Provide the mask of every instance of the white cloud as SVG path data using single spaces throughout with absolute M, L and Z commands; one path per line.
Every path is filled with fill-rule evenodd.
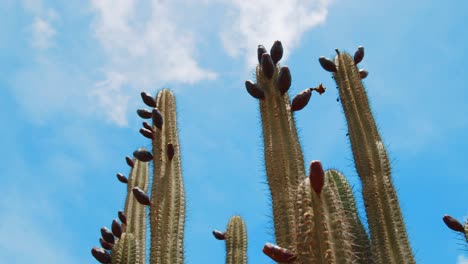
M 34 21 L 32 25 L 33 35 L 32 45 L 37 48 L 44 49 L 48 48 L 53 45 L 52 44 L 53 42 L 52 38 L 56 35 L 56 31 L 49 22 L 39 17 L 37 17 Z
M 263 44 L 268 50 L 275 40 L 281 40 L 284 46 L 286 56 L 291 49 L 298 45 L 303 33 L 325 21 L 327 14 L 327 8 L 330 0 L 312 0 L 308 1 L 298 0 L 255 0 L 251 1 L 235 0 L 230 1 L 229 22 L 228 26 L 221 34 L 224 46 L 229 55 L 234 57 L 243 56 L 245 57 L 249 66 L 256 63 L 256 48 L 258 44 Z
M 457 264 L 468 264 L 468 257 L 467 257 L 463 255 L 459 255 L 457 260 Z

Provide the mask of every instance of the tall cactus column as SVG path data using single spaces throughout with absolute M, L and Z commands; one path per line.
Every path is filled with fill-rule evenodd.
M 361 61 L 364 55 L 364 49 L 360 46 L 353 59 L 349 54 L 337 52 L 334 62 L 321 56 L 319 61 L 324 69 L 333 73 L 334 78 L 338 86 L 339 94 L 347 121 L 350 140 L 356 168 L 362 182 L 363 194 L 371 237 L 371 246 L 377 263 L 415 263 L 410 247 L 396 193 L 392 183 L 390 167 L 388 157 L 373 118 L 365 90 L 360 79 L 367 77 L 367 71 L 359 71 L 356 65 Z

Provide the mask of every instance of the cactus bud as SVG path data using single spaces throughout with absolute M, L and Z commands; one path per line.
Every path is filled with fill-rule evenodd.
M 361 62 L 364 56 L 364 48 L 363 46 L 359 46 L 357 50 L 354 55 L 354 61 L 355 65 L 356 65 Z
M 225 235 L 227 234 L 224 232 L 222 232 L 218 230 L 213 230 L 212 232 L 215 238 L 219 240 L 224 240 L 226 239 Z
M 112 232 L 116 237 L 120 238 L 122 234 L 122 228 L 120 224 L 116 219 L 114 219 L 111 226 Z
M 127 224 L 127 220 L 126 216 L 123 211 L 118 211 L 118 215 L 119 219 L 123 224 Z
M 112 244 L 115 242 L 114 236 L 111 231 L 107 228 L 106 227 L 102 227 L 101 229 L 101 233 L 102 237 L 104 240 L 105 241 Z
M 149 93 L 145 92 L 141 92 L 141 96 L 143 101 L 147 106 L 152 107 L 156 107 L 156 104 L 154 99 Z
M 153 133 L 152 131 L 145 128 L 140 128 L 139 132 L 145 137 L 149 139 L 153 139 Z
M 150 111 L 146 109 L 139 109 L 138 108 L 137 113 L 141 118 L 146 119 L 150 119 L 152 116 Z
M 291 85 L 291 75 L 288 67 L 281 67 L 281 69 L 280 69 L 277 81 L 277 87 L 281 94 L 285 94 L 289 89 Z
M 291 263 L 295 260 L 296 260 L 297 256 L 289 250 L 270 243 L 266 243 L 263 249 L 263 253 L 272 259 L 277 262 L 286 263 Z
M 95 259 L 101 263 L 111 263 L 111 257 L 109 253 L 105 250 L 103 248 L 93 247 L 91 251 L 92 255 L 96 258 Z
M 169 160 L 171 161 L 175 153 L 175 150 L 173 144 L 169 143 L 168 145 L 167 143 L 167 155 Z
M 249 80 L 248 79 L 245 83 L 246 88 L 249 94 L 253 97 L 257 99 L 263 99 L 265 95 L 264 94 L 264 93 L 258 85 Z
M 321 56 L 319 59 L 319 62 L 323 69 L 330 72 L 337 72 L 337 69 L 335 63 L 331 60 L 325 57 Z
M 160 112 L 157 108 L 153 108 L 152 113 L 152 117 L 153 125 L 159 129 L 162 129 L 163 122 L 163 118 L 161 113 Z
M 152 160 L 153 158 L 153 156 L 149 151 L 141 149 L 138 149 L 133 152 L 134 157 L 140 161 L 144 162 L 148 162 Z
M 261 68 L 264 75 L 266 77 L 270 80 L 273 76 L 275 69 L 275 67 L 272 59 L 270 55 L 266 53 L 265 52 L 262 56 L 261 63 Z
M 297 111 L 303 109 L 308 103 L 310 99 L 312 93 L 312 89 L 309 88 L 302 91 L 293 98 L 291 105 L 291 111 Z
M 320 161 L 316 160 L 315 160 L 311 162 L 310 167 L 309 178 L 311 186 L 315 192 L 319 195 L 320 195 L 324 185 L 324 178 L 325 174 Z
M 151 205 L 151 203 L 148 195 L 142 190 L 138 187 L 135 187 L 132 189 L 134 196 L 139 203 L 143 205 Z
M 266 53 L 267 53 L 267 52 L 266 48 L 262 45 L 258 45 L 257 52 L 259 64 L 261 63 L 261 59 L 263 54 Z
M 368 71 L 363 69 L 360 69 L 359 72 L 360 79 L 365 79 L 368 75 Z
M 111 250 L 113 246 L 113 244 L 107 242 L 101 237 L 99 240 L 99 241 L 101 245 L 104 249 Z
M 128 156 L 125 157 L 127 165 L 133 168 L 134 167 L 134 163 L 132 159 Z
M 449 215 L 444 215 L 443 220 L 447 227 L 455 231 L 459 232 L 464 233 L 464 228 L 462 224 L 457 220 Z
M 123 183 L 128 183 L 128 179 L 122 174 L 121 173 L 117 173 L 116 175 L 118 180 Z
M 149 131 L 153 132 L 153 130 L 152 126 L 147 123 L 145 120 L 144 122 L 142 122 L 143 127 L 146 129 L 151 130 Z
M 281 42 L 277 40 L 278 41 L 275 41 L 270 51 L 271 57 L 274 64 L 276 65 L 278 61 L 280 61 L 283 55 L 283 47 Z

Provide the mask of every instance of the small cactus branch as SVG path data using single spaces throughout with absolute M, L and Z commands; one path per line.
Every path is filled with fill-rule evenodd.
M 415 263 L 406 232 L 396 193 L 392 183 L 389 161 L 373 118 L 365 90 L 362 84 L 358 69 L 352 57 L 346 53 L 337 51 L 334 63 L 337 69 L 334 73 L 334 78 L 339 88 L 339 94 L 345 114 L 356 168 L 362 182 L 364 199 L 371 237 L 371 244 L 377 263 Z
M 138 245 L 138 241 L 132 233 L 123 233 L 120 239 L 115 243 L 114 248 L 112 252 L 112 264 L 146 264 L 141 259 L 141 251 L 145 252 L 143 248 Z
M 151 198 L 150 214 L 151 234 L 151 248 L 150 259 L 152 264 L 180 264 L 184 263 L 183 244 L 185 217 L 185 194 L 181 172 L 181 164 L 177 126 L 175 98 L 169 90 L 161 90 L 156 97 L 156 107 L 152 112 L 152 118 L 153 122 L 152 127 L 154 134 L 152 143 L 153 147 L 153 164 L 154 173 Z
M 247 264 L 247 235 L 246 226 L 243 220 L 240 216 L 233 216 L 229 221 L 227 227 L 225 235 L 226 253 L 226 264 Z

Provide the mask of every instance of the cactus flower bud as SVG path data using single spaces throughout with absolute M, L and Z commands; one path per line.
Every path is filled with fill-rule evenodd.
M 330 72 L 337 72 L 337 69 L 335 63 L 331 60 L 325 57 L 321 56 L 319 59 L 319 62 L 323 69 Z
M 156 104 L 154 99 L 149 93 L 145 92 L 141 92 L 141 96 L 143 101 L 147 106 L 152 107 L 156 107 Z
M 112 244 L 115 242 L 114 236 L 111 231 L 107 228 L 106 227 L 102 227 L 101 229 L 101 233 L 102 237 L 104 240 L 105 241 Z
M 151 203 L 148 195 L 142 190 L 138 187 L 135 187 L 132 189 L 134 196 L 139 203 L 143 205 L 151 205 Z
M 457 220 L 449 215 L 444 215 L 443 220 L 447 227 L 455 231 L 459 232 L 464 233 L 464 228 L 462 224 Z
M 145 128 L 140 128 L 139 132 L 145 137 L 149 139 L 153 139 L 153 135 L 152 131 Z
M 118 215 L 119 219 L 123 224 L 127 224 L 127 220 L 126 216 L 123 211 L 118 211 Z
M 258 85 L 249 80 L 248 79 L 245 83 L 246 88 L 249 94 L 253 97 L 257 99 L 262 99 L 265 97 L 264 93 Z
M 263 249 L 263 253 L 272 259 L 277 262 L 286 263 L 291 263 L 295 260 L 296 260 L 297 256 L 289 250 L 270 243 L 266 243 Z
M 114 219 L 111 226 L 112 232 L 116 237 L 120 238 L 122 234 L 122 228 L 120 224 L 116 219 Z
M 293 98 L 291 105 L 291 111 L 297 111 L 303 109 L 308 103 L 310 99 L 312 93 L 312 89 L 309 88 L 302 91 Z
M 261 68 L 264 75 L 266 77 L 270 80 L 273 76 L 275 69 L 275 67 L 272 59 L 270 55 L 266 53 L 265 52 L 262 56 L 261 63 Z
M 324 178 L 325 174 L 320 161 L 316 160 L 315 160 L 311 162 L 310 167 L 309 178 L 312 189 L 319 195 L 320 195 L 324 185 Z
M 145 120 L 144 122 L 142 122 L 143 127 L 146 129 L 151 130 L 149 131 L 153 132 L 153 130 L 152 126 L 147 123 Z
M 261 63 L 261 59 L 263 54 L 266 53 L 267 53 L 267 52 L 266 48 L 262 45 L 258 45 L 257 52 L 257 53 L 259 64 Z
M 127 165 L 133 168 L 134 167 L 134 163 L 132 159 L 128 156 L 125 157 Z
M 152 113 L 152 117 L 153 125 L 159 129 L 162 129 L 163 122 L 163 118 L 161 113 L 160 112 L 157 108 L 153 108 Z
M 171 161 L 175 153 L 175 150 L 173 144 L 169 143 L 168 145 L 167 143 L 167 155 L 169 160 Z
M 134 157 L 140 161 L 144 162 L 148 162 L 152 160 L 153 158 L 153 156 L 149 151 L 141 149 L 138 149 L 133 152 Z
M 121 173 L 117 173 L 116 175 L 118 180 L 123 183 L 128 183 L 128 179 L 122 174 Z
M 101 245 L 104 249 L 111 250 L 113 246 L 113 244 L 107 242 L 101 237 L 99 240 L 99 241 Z
M 357 50 L 354 55 L 354 61 L 355 65 L 356 65 L 361 62 L 364 56 L 364 48 L 363 46 L 359 46 Z
M 138 108 L 137 113 L 141 118 L 146 119 L 150 119 L 152 116 L 151 112 L 149 110 L 145 109 L 139 109 Z
M 93 247 L 91 251 L 92 255 L 96 258 L 95 259 L 101 263 L 111 263 L 111 257 L 109 253 L 105 250 L 103 248 Z
M 281 68 L 278 75 L 277 83 L 277 87 L 281 94 L 285 94 L 289 89 L 291 85 L 291 74 L 288 67 L 281 67 Z
M 360 79 L 365 79 L 368 75 L 368 71 L 363 69 L 360 69 L 359 72 Z
M 213 230 L 212 232 L 215 238 L 219 240 L 224 240 L 226 239 L 225 235 L 227 234 L 224 232 L 222 232 L 218 230 Z
M 277 40 L 278 41 L 275 41 L 270 51 L 271 57 L 274 64 L 276 65 L 278 61 L 280 61 L 283 55 L 283 47 L 281 42 Z

